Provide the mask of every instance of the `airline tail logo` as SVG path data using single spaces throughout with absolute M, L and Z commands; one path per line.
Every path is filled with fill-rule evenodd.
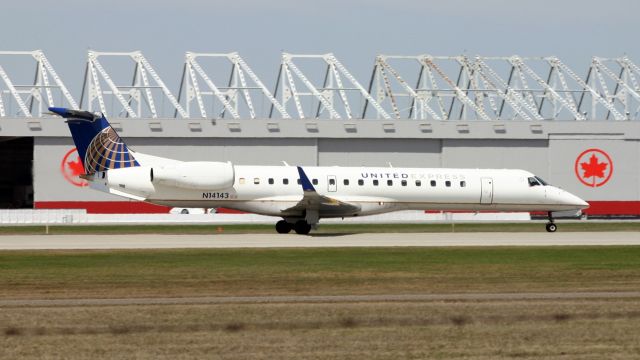
M 50 111 L 67 119 L 67 122 L 79 155 L 84 166 L 85 173 L 90 175 L 99 172 L 114 169 L 140 166 L 116 132 L 109 124 L 104 115 L 90 112 L 56 107 L 49 107 Z
M 67 152 L 64 156 L 61 162 L 60 166 L 60 170 L 64 178 L 70 183 L 75 186 L 79 187 L 83 187 L 88 186 L 87 181 L 79 177 L 80 175 L 84 174 L 84 170 L 82 162 L 76 148 L 74 147 Z
M 605 185 L 610 179 L 613 173 L 613 162 L 611 157 L 603 150 L 596 148 L 591 148 L 582 152 L 577 158 L 574 165 L 574 170 L 577 177 L 580 182 L 587 186 L 595 188 Z
M 141 166 L 130 153 L 127 147 L 121 139 L 109 125 L 101 131 L 93 138 L 88 147 L 85 155 L 84 164 L 85 170 L 87 174 L 91 174 L 112 169 Z

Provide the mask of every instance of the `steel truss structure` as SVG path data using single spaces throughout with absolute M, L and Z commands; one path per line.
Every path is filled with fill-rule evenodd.
M 191 116 L 191 104 L 196 101 L 198 112 L 194 117 L 206 118 L 211 116 L 224 118 L 228 113 L 233 119 L 246 118 L 254 119 L 258 117 L 265 118 L 268 110 L 272 116 L 274 108 L 280 118 L 291 118 L 286 110 L 276 99 L 240 55 L 236 52 L 220 54 L 210 53 L 200 53 L 186 52 L 182 78 L 179 90 L 179 100 L 184 97 L 184 102 L 187 116 Z M 198 61 L 198 58 L 202 61 L 211 60 L 221 60 L 232 65 L 228 78 L 227 86 L 216 85 Z M 269 107 L 262 106 L 261 112 L 256 107 L 255 97 L 257 93 L 269 102 Z M 221 108 L 216 112 L 216 104 Z M 211 112 L 206 111 L 210 106 Z M 204 82 L 204 87 L 200 82 Z
M 47 106 L 63 106 L 99 111 L 114 117 L 148 118 L 169 117 L 179 118 L 284 119 L 414 119 L 434 121 L 469 120 L 493 121 L 498 120 L 540 121 L 545 120 L 604 120 L 623 121 L 640 119 L 640 67 L 627 57 L 613 58 L 594 57 L 581 76 L 556 57 L 488 57 L 419 55 L 415 56 L 380 55 L 376 57 L 372 74 L 365 88 L 333 54 L 305 55 L 283 53 L 276 82 L 272 87 L 267 86 L 238 53 L 186 53 L 180 84 L 175 96 L 141 52 L 88 52 L 83 85 L 78 105 L 41 50 L 28 52 L 0 52 L 0 117 L 37 117 L 45 115 Z M 25 56 L 35 60 L 35 76 L 31 78 L 22 71 L 18 74 L 9 71 L 10 59 L 17 59 L 23 65 Z M 123 58 L 126 65 L 108 69 L 103 64 Z M 32 79 L 16 83 L 15 78 L 20 77 Z
M 158 118 L 158 109 L 153 94 L 159 90 L 175 111 L 185 119 L 189 116 L 179 103 L 145 57 L 139 51 L 129 52 L 98 52 L 90 50 L 88 54 L 80 102 L 80 106 L 90 111 L 96 110 L 108 115 L 105 97 L 109 95 L 116 99 L 121 107 L 115 116 L 138 118 L 143 117 Z M 134 67 L 131 85 L 116 85 L 112 77 L 105 69 L 98 59 L 102 57 L 123 57 L 131 59 Z M 96 101 L 98 105 L 97 110 L 95 105 Z M 106 86 L 107 90 L 103 90 Z
M 39 117 L 46 113 L 49 106 L 65 106 L 75 109 L 79 107 L 64 84 L 41 50 L 34 51 L 0 51 L 0 96 L 0 117 L 12 116 L 25 117 Z M 16 83 L 2 65 L 6 62 L 20 65 L 32 63 L 35 59 L 35 72 L 32 83 Z
M 286 106 L 292 102 L 295 106 L 295 110 L 298 118 L 318 118 L 327 117 L 331 119 L 347 119 L 358 118 L 358 109 L 353 107 L 348 99 L 359 96 L 376 109 L 378 117 L 387 119 L 391 118 L 387 113 L 370 94 L 351 74 L 338 60 L 332 53 L 320 55 L 298 55 L 283 53 L 278 78 L 275 89 L 276 94 L 280 92 L 282 103 Z M 324 74 L 321 86 L 313 83 L 307 75 L 294 63 L 294 59 L 320 62 L 323 66 Z M 311 108 L 305 111 L 303 97 L 311 98 Z
M 640 105 L 636 80 L 638 67 L 627 58 L 611 59 L 594 58 L 584 80 L 557 57 L 534 58 L 510 57 L 439 57 L 427 55 L 415 56 L 388 56 L 380 55 L 376 59 L 369 90 L 397 118 L 449 120 L 572 120 L 603 119 L 626 120 L 639 118 Z M 402 66 L 407 67 L 407 62 L 414 64 L 412 77 L 404 77 L 397 68 Z M 362 116 L 369 116 L 366 104 Z M 391 64 L 400 63 L 396 68 Z

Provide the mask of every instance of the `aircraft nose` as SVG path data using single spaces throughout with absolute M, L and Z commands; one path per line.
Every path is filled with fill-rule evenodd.
M 551 186 L 549 186 L 546 191 L 546 195 L 548 200 L 555 202 L 556 204 L 566 206 L 576 210 L 588 208 L 589 204 L 582 199 L 577 196 L 559 188 Z
M 583 209 L 587 209 L 590 205 L 585 201 L 579 197 L 568 192 L 564 191 L 563 190 L 563 194 L 564 202 L 568 205 L 576 206 L 576 208 Z

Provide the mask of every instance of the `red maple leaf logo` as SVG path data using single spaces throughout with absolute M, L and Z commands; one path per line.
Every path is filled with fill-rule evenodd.
M 602 186 L 608 182 L 613 175 L 614 165 L 612 158 L 603 150 L 596 148 L 589 148 L 578 155 L 574 164 L 574 171 L 576 176 L 581 183 L 587 186 L 595 188 Z
M 82 162 L 82 160 L 79 156 L 76 148 L 72 148 L 65 154 L 60 164 L 60 171 L 63 177 L 70 183 L 75 186 L 79 187 L 83 187 L 89 184 L 83 179 L 79 178 L 80 175 L 84 174 L 84 168 Z
M 68 161 L 67 164 L 73 176 L 77 176 L 83 174 L 84 174 L 84 170 L 83 165 L 79 157 L 77 157 L 75 161 Z
M 590 178 L 594 177 L 603 178 L 605 177 L 605 171 L 608 165 L 606 162 L 600 163 L 598 159 L 595 154 L 592 154 L 589 159 L 589 162 L 583 162 L 579 164 L 584 171 L 583 176 L 585 178 Z

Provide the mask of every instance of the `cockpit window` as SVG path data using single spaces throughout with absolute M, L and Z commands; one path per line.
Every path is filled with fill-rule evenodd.
M 538 182 L 544 186 L 550 185 L 548 183 L 541 178 L 537 176 L 535 177 L 538 181 Z
M 529 177 L 528 180 L 529 186 L 545 186 L 550 185 L 541 178 L 537 176 L 533 176 L 535 177 Z

